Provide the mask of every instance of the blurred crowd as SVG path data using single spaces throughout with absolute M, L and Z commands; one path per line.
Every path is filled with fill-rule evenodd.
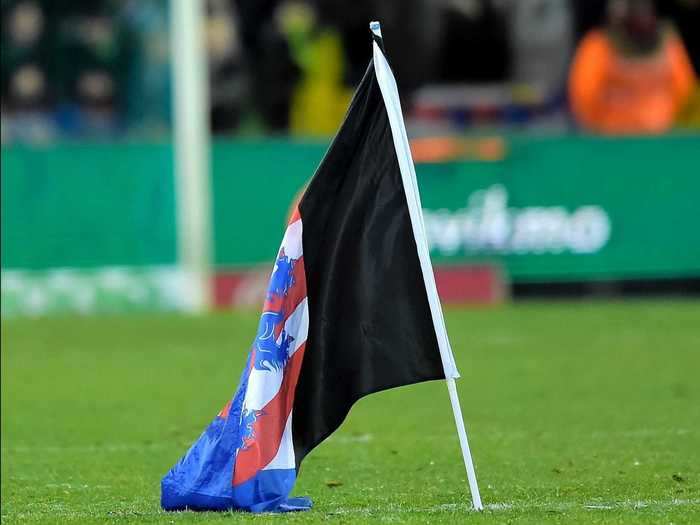
M 416 134 L 460 132 L 477 127 L 578 129 L 602 134 L 663 133 L 678 127 L 700 128 L 700 100 L 695 72 L 700 70 L 700 0 L 358 0 L 207 0 L 206 41 L 210 70 L 211 127 L 218 134 L 290 134 L 298 136 L 326 136 L 334 133 L 370 57 L 369 20 L 381 19 L 388 53 L 399 82 L 410 126 Z M 2 93 L 2 142 L 41 142 L 70 138 L 165 137 L 171 125 L 168 2 L 161 0 L 2 0 Z

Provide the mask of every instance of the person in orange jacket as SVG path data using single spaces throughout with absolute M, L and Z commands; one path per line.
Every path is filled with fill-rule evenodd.
M 569 92 L 573 113 L 582 127 L 593 132 L 611 134 L 663 133 L 672 127 L 677 115 L 691 95 L 695 81 L 695 74 L 682 42 L 673 28 L 658 20 L 652 0 L 610 0 L 607 27 L 594 30 L 585 36 L 578 48 L 570 73 Z

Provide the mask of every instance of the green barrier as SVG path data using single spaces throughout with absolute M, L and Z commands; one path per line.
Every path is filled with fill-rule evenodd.
M 311 177 L 327 149 L 327 144 L 281 141 L 264 142 L 216 142 L 212 148 L 213 190 L 213 211 L 215 262 L 218 267 L 239 268 L 272 261 L 279 247 L 286 225 L 286 219 L 292 205 L 292 201 Z
M 700 215 L 696 201 L 700 192 L 700 136 L 673 136 L 669 137 L 610 139 L 582 137 L 535 138 L 514 136 L 509 142 L 505 161 L 418 165 L 418 176 L 433 255 L 438 264 L 458 264 L 468 261 L 498 261 L 515 282 L 554 280 L 582 280 L 700 276 Z M 157 145 L 63 145 L 46 148 L 10 147 L 2 149 L 2 269 L 45 270 L 52 268 L 149 267 L 175 264 L 176 245 L 171 146 Z M 215 265 L 220 268 L 242 268 L 269 262 L 278 248 L 292 197 L 313 174 L 328 145 L 275 140 L 263 141 L 214 142 L 212 154 Z
M 171 264 L 175 261 L 175 222 L 171 148 L 167 145 L 97 144 L 82 144 L 41 147 L 16 146 L 2 149 L 2 260 L 2 268 L 32 269 L 37 270 L 59 267 L 90 268 L 119 265 L 136 266 Z
M 448 263 L 469 260 L 499 260 L 513 281 L 588 280 L 700 276 L 700 136 L 681 137 L 613 139 L 595 138 L 568 138 L 514 139 L 505 162 L 490 164 L 423 165 L 418 167 L 419 181 L 433 255 L 436 262 Z

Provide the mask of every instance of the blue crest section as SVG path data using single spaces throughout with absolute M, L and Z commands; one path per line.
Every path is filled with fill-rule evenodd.
M 267 294 L 267 304 L 280 304 L 279 310 L 270 310 L 263 312 L 259 323 L 258 330 L 254 343 L 255 355 L 254 367 L 258 370 L 277 371 L 283 369 L 288 359 L 288 350 L 293 339 L 283 329 L 277 341 L 275 337 L 275 328 L 283 322 L 285 313 L 282 308 L 283 299 L 294 285 L 294 271 L 295 261 L 284 255 L 283 250 L 277 259 L 271 276 Z
M 255 369 L 260 370 L 276 371 L 284 368 L 288 358 L 288 349 L 293 338 L 287 335 L 283 329 L 280 337 L 281 341 L 279 345 L 275 340 L 274 332 L 277 325 L 283 321 L 283 311 L 278 312 L 270 311 L 262 314 L 258 329 L 258 333 L 254 342 L 255 354 L 255 361 L 254 365 Z
M 308 498 L 289 498 L 296 478 L 296 469 L 261 470 L 253 478 L 237 486 L 232 485 L 236 455 L 238 451 L 247 447 L 255 439 L 254 422 L 265 413 L 259 410 L 244 410 L 242 406 L 248 384 L 251 368 L 262 371 L 280 371 L 287 364 L 289 347 L 294 339 L 282 330 L 277 340 L 274 335 L 276 326 L 283 322 L 285 313 L 280 305 L 280 311 L 266 311 L 262 314 L 251 352 L 237 391 L 226 416 L 216 418 L 174 467 L 166 474 L 161 483 L 161 507 L 166 510 L 198 510 L 202 511 L 238 509 L 253 512 L 284 512 L 310 509 L 312 504 Z M 283 304 L 282 300 L 294 285 L 293 273 L 295 261 L 281 253 L 276 262 L 271 278 L 267 294 L 268 304 Z
M 293 272 L 295 261 L 281 253 L 275 264 L 269 285 L 268 292 L 268 300 L 274 295 L 279 296 L 285 296 L 294 283 Z
M 241 421 L 240 425 L 241 429 L 240 434 L 241 438 L 236 449 L 246 448 L 248 442 L 252 441 L 255 437 L 254 432 L 254 424 L 258 417 L 265 414 L 260 410 L 243 410 L 241 417 Z

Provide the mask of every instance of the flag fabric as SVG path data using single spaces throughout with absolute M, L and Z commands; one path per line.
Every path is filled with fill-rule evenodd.
M 365 395 L 399 386 L 446 378 L 446 369 L 454 377 L 452 360 L 443 364 L 414 232 L 420 226 L 409 212 L 406 184 L 397 143 L 405 140 L 405 130 L 396 128 L 397 96 L 389 100 L 383 96 L 378 79 L 391 73 L 382 50 L 380 38 L 375 36 L 374 56 L 353 99 L 345 121 L 303 195 L 287 227 L 271 276 L 256 336 L 236 394 L 183 457 L 162 479 L 162 507 L 167 510 L 245 510 L 253 512 L 303 510 L 311 507 L 310 499 L 290 497 L 303 458 L 340 426 L 354 403 Z

